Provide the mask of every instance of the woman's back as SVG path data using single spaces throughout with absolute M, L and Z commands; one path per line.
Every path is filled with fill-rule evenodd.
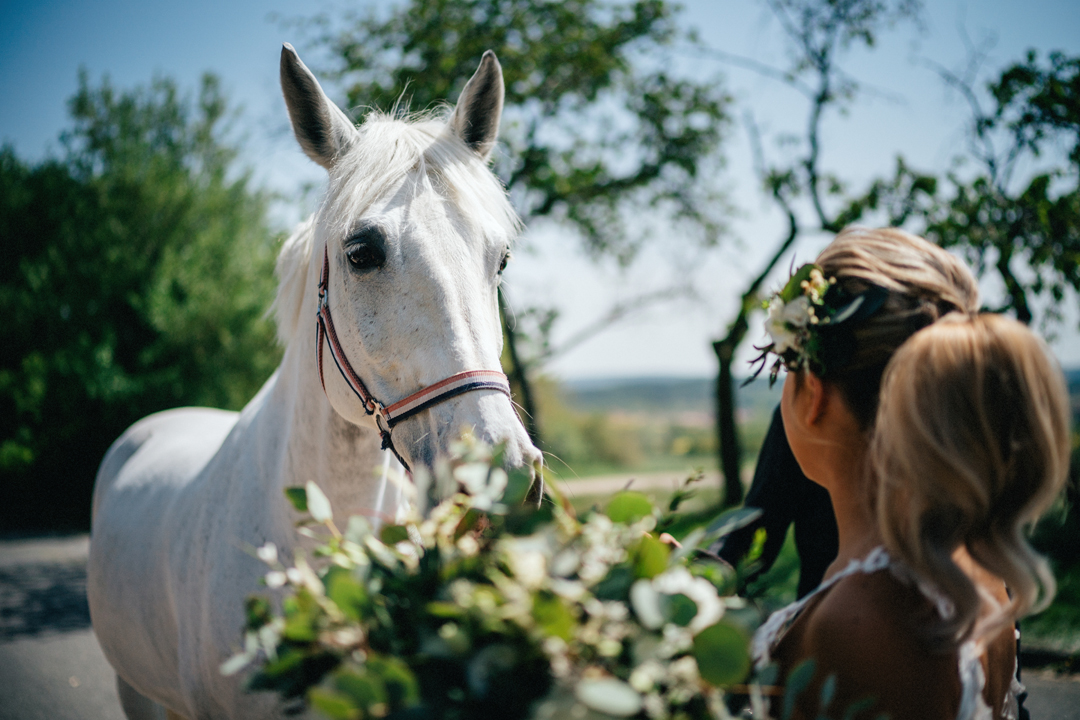
M 810 598 L 769 654 L 787 673 L 809 658 L 816 663 L 815 679 L 799 697 L 794 718 L 841 717 L 857 702 L 862 709 L 853 718 L 876 718 L 885 712 L 894 720 L 966 720 L 1015 717 L 1015 638 L 1011 627 L 1002 629 L 989 639 L 946 649 L 933 649 L 924 631 L 948 611 L 948 602 L 915 581 L 914 577 L 879 547 L 854 567 L 845 568 L 841 578 Z M 1008 602 L 1004 585 L 965 556 L 957 559 L 989 599 L 997 603 Z M 821 707 L 821 687 L 830 674 L 836 677 L 835 692 L 827 707 Z M 995 610 L 988 602 L 987 616 Z

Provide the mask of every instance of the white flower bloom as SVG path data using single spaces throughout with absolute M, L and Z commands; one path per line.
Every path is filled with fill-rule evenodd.
M 278 559 L 278 554 L 276 545 L 272 542 L 267 542 L 256 550 L 257 557 L 265 563 L 270 564 L 276 563 Z
M 581 582 L 556 578 L 549 578 L 548 585 L 550 590 L 560 597 L 573 602 L 579 601 L 585 595 L 586 591 L 585 587 Z
M 623 681 L 613 677 L 595 679 L 584 679 L 578 683 L 575 689 L 575 695 L 579 701 L 588 707 L 596 711 L 617 717 L 629 717 L 638 713 L 642 708 L 642 696 Z
M 677 679 L 684 682 L 692 683 L 697 681 L 700 677 L 696 660 L 692 655 L 687 655 L 671 663 L 668 669 L 671 674 Z
M 455 468 L 453 472 L 454 479 L 458 481 L 470 495 L 478 495 L 483 493 L 487 483 L 490 468 L 489 464 L 476 462 L 463 464 Z
M 773 352 L 779 355 L 794 347 L 797 341 L 797 335 L 787 327 L 784 318 L 785 303 L 778 297 L 774 297 L 769 305 L 769 312 L 765 327 L 768 334 L 773 342 Z
M 420 554 L 419 549 L 415 544 L 407 540 L 395 543 L 394 548 L 399 555 L 404 566 L 410 570 L 414 570 L 418 567 Z
M 480 545 L 474 536 L 470 534 L 465 534 L 458 540 L 457 545 L 458 550 L 466 557 L 474 557 L 480 551 Z
M 473 604 L 473 584 L 467 580 L 458 578 L 451 583 L 448 589 L 450 595 L 455 603 L 464 608 L 470 608 Z
M 507 486 L 508 482 L 508 475 L 501 467 L 492 468 L 488 479 L 487 494 L 493 498 L 497 498 L 501 497 Z
M 643 702 L 645 711 L 649 718 L 659 720 L 668 717 L 667 705 L 661 696 L 655 693 L 652 693 L 645 696 Z
M 642 625 L 649 629 L 658 629 L 666 622 L 662 611 L 660 595 L 650 580 L 640 579 L 633 584 L 629 594 L 629 598 L 634 611 Z
M 670 657 L 679 653 L 685 652 L 691 648 L 693 643 L 693 633 L 686 628 L 680 627 L 672 623 L 667 623 L 662 630 L 663 638 L 657 652 L 660 657 Z
M 597 645 L 597 651 L 600 656 L 605 657 L 616 657 L 622 652 L 622 644 L 617 640 L 609 638 L 602 638 Z
M 272 588 L 277 588 L 281 587 L 285 584 L 287 577 L 285 573 L 281 571 L 272 571 L 266 574 L 265 579 L 267 587 Z
M 804 327 L 809 323 L 811 314 L 811 302 L 809 298 L 804 295 L 801 295 L 783 306 L 781 313 L 782 320 L 789 326 L 795 328 L 800 328 Z
M 314 571 L 303 558 L 297 558 L 295 567 L 289 568 L 284 572 L 290 583 L 298 587 L 303 587 L 317 597 L 324 595 L 324 587 L 321 581 Z
M 561 577 L 568 577 L 574 573 L 578 568 L 581 558 L 581 554 L 573 548 L 566 548 L 557 555 L 553 560 L 551 566 L 551 570 L 554 575 Z
M 631 674 L 629 679 L 629 683 L 637 692 L 646 693 L 653 689 L 657 681 L 664 677 L 665 673 L 665 667 L 655 660 L 648 660 L 637 667 Z
M 724 606 L 714 585 L 704 578 L 694 577 L 685 567 L 677 567 L 669 570 L 653 579 L 652 584 L 658 592 L 670 595 L 683 594 L 692 600 L 697 607 L 697 612 L 687 627 L 693 635 L 714 624 L 723 616 Z
M 819 269 L 815 268 L 810 271 L 806 287 L 807 293 L 811 299 L 816 304 L 820 304 L 830 284 L 824 277 Z

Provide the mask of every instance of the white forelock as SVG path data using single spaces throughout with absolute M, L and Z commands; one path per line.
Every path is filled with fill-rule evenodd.
M 490 238 L 504 238 L 508 243 L 519 233 L 521 225 L 501 183 L 474 151 L 452 132 L 444 117 L 426 113 L 400 118 L 374 110 L 369 113 L 349 148 L 332 166 L 327 195 L 316 215 L 301 223 L 283 245 L 276 267 L 279 284 L 272 310 L 277 321 L 279 342 L 288 345 L 298 326 L 315 236 L 316 219 L 325 233 L 345 235 L 368 207 L 402 180 L 418 181 L 454 204 L 471 230 Z

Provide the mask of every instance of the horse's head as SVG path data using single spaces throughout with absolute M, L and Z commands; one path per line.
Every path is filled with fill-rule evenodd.
M 317 213 L 302 285 L 308 298 L 324 287 L 326 312 L 333 324 L 319 335 L 322 378 L 326 394 L 337 413 L 357 425 L 377 424 L 340 359 L 345 358 L 367 393 L 387 406 L 464 371 L 499 371 L 502 339 L 497 290 L 519 222 L 500 183 L 485 165 L 496 141 L 504 94 L 501 68 L 493 53 L 487 52 L 447 119 L 425 117 L 408 121 L 372 112 L 358 128 L 325 95 L 317 81 L 288 44 L 281 55 L 281 82 L 294 132 L 304 152 L 329 172 L 328 193 Z M 407 465 L 430 465 L 456 437 L 469 428 L 484 442 L 505 444 L 508 465 L 538 467 L 541 456 L 528 437 L 507 395 L 498 389 L 479 389 L 448 397 L 393 425 L 393 446 Z M 302 317 L 299 331 L 308 331 Z M 330 351 L 336 341 L 340 353 Z

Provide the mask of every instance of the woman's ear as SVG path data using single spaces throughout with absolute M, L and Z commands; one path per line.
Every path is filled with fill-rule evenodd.
M 806 393 L 806 397 L 802 399 L 803 419 L 807 426 L 818 424 L 828 409 L 832 388 L 812 372 L 803 372 L 801 392 Z

